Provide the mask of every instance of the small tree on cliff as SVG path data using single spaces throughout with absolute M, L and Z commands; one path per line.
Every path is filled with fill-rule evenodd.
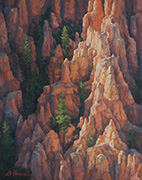
M 23 56 L 24 64 L 24 71 L 26 78 L 30 77 L 31 75 L 30 63 L 31 59 L 30 47 L 28 42 L 28 38 L 26 35 L 25 39 L 24 48 L 24 58 Z
M 25 64 L 29 64 L 30 62 L 31 57 L 30 53 L 30 49 L 28 41 L 28 37 L 26 35 L 25 39 L 24 48 L 24 62 Z
M 63 135 L 63 149 L 64 151 L 65 139 L 65 134 L 69 131 L 67 130 L 69 126 L 70 128 L 70 119 L 71 119 L 69 115 L 68 108 L 67 110 L 66 103 L 64 93 L 62 90 L 60 101 L 59 101 L 57 114 L 58 114 L 56 117 L 56 121 L 59 125 L 59 129 L 60 131 Z
M 64 26 L 63 29 L 61 36 L 63 50 L 65 51 L 63 51 L 64 57 L 65 58 L 66 58 L 70 59 L 71 57 L 71 50 L 70 52 L 71 46 L 69 44 L 69 37 L 68 32 L 66 26 Z
M 88 137 L 88 147 L 90 147 L 94 146 L 94 140 L 91 134 L 89 134 Z
M 9 126 L 8 127 L 6 121 L 4 121 L 3 126 L 3 130 L 1 136 L 2 141 L 1 146 L 1 151 L 0 166 L 0 177 L 3 176 L 5 177 L 6 170 L 7 171 L 12 168 L 12 166 L 14 162 L 14 140 L 11 135 L 10 133 Z

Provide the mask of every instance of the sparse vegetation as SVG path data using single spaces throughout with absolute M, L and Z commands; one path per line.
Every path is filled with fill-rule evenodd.
M 31 62 L 31 58 L 30 49 L 28 41 L 28 37 L 26 35 L 24 46 L 24 56 L 23 61 L 24 59 L 24 65 L 23 63 L 24 69 L 23 67 L 24 74 L 26 79 L 30 78 L 31 74 L 30 64 Z
M 7 121 L 4 121 L 1 135 L 2 142 L 1 143 L 1 148 L 0 152 L 1 150 L 0 165 L 0 178 L 3 179 L 5 178 L 5 175 L 7 171 L 11 169 L 14 163 L 14 157 L 15 159 L 14 152 L 14 139 L 11 134 L 9 128 L 9 127 L 6 122 Z
M 89 134 L 88 137 L 88 147 L 90 147 L 94 146 L 94 140 L 91 134 Z
M 71 54 L 71 50 L 70 52 L 71 46 L 69 44 L 69 37 L 68 32 L 66 26 L 64 26 L 63 29 L 61 36 L 62 46 L 63 50 L 64 58 L 68 58 L 70 60 L 72 55 Z
M 42 79 L 40 75 L 38 75 L 36 65 L 34 68 L 32 73 L 31 66 L 31 58 L 30 49 L 27 36 L 26 36 L 25 40 L 24 49 L 24 69 L 25 81 L 23 83 L 23 107 L 22 114 L 26 119 L 28 116 L 29 115 L 35 111 L 37 103 L 37 99 L 42 91 L 42 87 L 43 87 L 42 83 Z
M 64 134 L 63 135 L 63 148 L 64 150 L 65 140 L 65 134 L 69 131 L 67 130 L 69 126 L 70 128 L 70 121 L 71 117 L 70 116 L 67 108 L 65 99 L 64 92 L 62 91 L 60 100 L 58 105 L 58 109 L 56 119 L 57 124 L 58 122 L 60 133 Z
M 83 42 L 84 41 L 82 36 L 81 35 L 80 41 Z
M 42 91 L 42 80 L 41 76 L 38 75 L 36 66 L 35 66 L 30 80 L 29 78 L 28 81 L 26 83 L 26 88 L 23 95 L 23 113 L 22 113 L 24 117 L 25 118 L 26 118 L 32 113 L 36 110 L 37 103 L 37 99 L 41 93 Z

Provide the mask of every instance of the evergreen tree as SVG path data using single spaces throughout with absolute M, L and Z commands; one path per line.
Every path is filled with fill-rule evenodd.
M 63 50 L 64 58 L 66 58 L 70 59 L 72 55 L 71 54 L 71 50 L 70 52 L 71 46 L 69 44 L 69 37 L 68 32 L 66 26 L 64 26 L 63 29 L 61 36 L 62 45 L 64 52 Z
M 12 168 L 12 166 L 14 162 L 14 140 L 11 135 L 10 132 L 9 127 L 7 125 L 6 121 L 4 121 L 3 126 L 2 136 L 1 139 L 2 137 L 1 149 L 1 153 L 0 168 L 0 176 L 5 177 L 5 173 Z
M 26 86 L 25 92 L 23 100 L 24 107 L 23 114 L 26 119 L 31 113 L 32 113 L 36 110 L 37 100 L 37 99 L 39 96 L 41 94 L 43 85 L 41 76 L 38 75 L 36 66 L 34 66 L 33 73 L 32 72 L 32 77 L 31 79 L 27 81 Z
M 70 119 L 71 119 L 69 115 L 68 108 L 67 110 L 66 103 L 64 93 L 62 90 L 60 101 L 59 101 L 57 114 L 58 114 L 56 117 L 56 121 L 59 125 L 60 132 L 63 134 L 63 151 L 64 149 L 65 139 L 65 135 L 68 131 L 67 128 L 70 127 Z
M 128 144 L 129 148 L 137 149 L 138 147 L 136 139 L 136 131 L 134 130 L 130 130 L 128 136 Z
M 41 26 L 38 24 L 36 27 L 35 31 L 36 43 L 38 50 L 40 48 L 41 49 L 43 42 L 44 37 Z
M 28 37 L 26 35 L 24 46 L 24 59 L 23 57 L 24 63 L 24 73 L 27 79 L 31 78 L 31 70 L 30 66 L 31 58 L 30 49 L 28 41 Z
M 89 134 L 88 137 L 88 147 L 90 147 L 94 146 L 94 140 L 91 134 Z
M 86 97 L 85 93 L 84 86 L 83 82 L 81 80 L 79 87 L 79 91 L 81 103 L 83 103 L 85 101 Z
M 82 36 L 81 35 L 80 42 L 83 42 L 84 41 Z
M 43 82 L 41 75 L 38 75 L 36 66 L 34 66 L 32 78 L 32 83 L 31 83 L 33 86 L 33 90 L 37 98 L 40 94 L 41 94 L 43 85 L 43 84 L 42 80 Z
M 30 49 L 28 41 L 28 37 L 26 35 L 25 39 L 24 48 L 24 62 L 26 65 L 30 63 L 31 56 L 30 53 Z

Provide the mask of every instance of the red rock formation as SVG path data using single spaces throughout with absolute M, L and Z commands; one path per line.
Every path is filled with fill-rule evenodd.
M 66 179 L 67 180 L 72 180 L 71 173 L 69 168 L 66 162 L 67 161 L 60 161 L 60 167 L 59 180 L 65 179 L 64 180 Z
M 48 56 L 50 56 L 53 45 L 53 38 L 51 28 L 49 26 L 48 20 L 45 20 L 44 23 L 44 31 L 43 29 L 44 34 L 44 38 L 42 50 L 42 55 L 44 59 Z
M 29 0 L 28 5 L 29 11 L 29 15 L 31 16 L 29 16 L 32 21 L 32 18 L 38 16 L 41 12 L 41 11 L 45 4 L 45 0 Z
M 60 16 L 61 16 L 61 0 L 54 0 L 50 3 L 52 3 L 52 9 L 55 13 L 56 14 Z
M 66 21 L 70 20 L 71 21 L 75 21 L 75 0 L 68 0 L 70 1 L 65 1 L 64 8 L 64 20 Z
M 70 71 L 69 68 L 70 62 L 66 59 L 63 64 L 62 69 L 61 81 L 58 82 L 58 83 L 51 85 L 51 88 L 52 104 L 51 103 L 53 111 L 56 115 L 57 109 L 57 105 L 59 101 L 60 95 L 62 92 L 63 91 L 65 95 L 66 105 L 68 109 L 71 116 L 75 118 L 78 117 L 79 113 L 79 108 L 80 102 L 78 94 L 78 87 L 74 84 L 71 81 L 69 75 L 70 75 Z
M 26 0 L 19 0 L 18 4 L 19 10 L 19 23 L 23 30 L 24 29 L 26 32 L 28 29 L 28 22 L 29 24 L 28 19 L 28 10 Z
M 60 16 L 59 15 L 52 12 L 51 15 L 51 26 L 53 30 L 55 29 L 56 30 L 60 30 L 58 28 L 61 26 L 62 22 L 62 20 Z
M 47 157 L 43 146 L 42 144 L 38 143 L 36 146 L 34 151 L 33 152 L 31 162 L 31 170 L 34 178 L 37 179 L 41 180 L 48 179 L 50 180 L 52 178 L 51 175 L 51 171 L 50 167 L 48 163 Z
M 15 39 L 17 51 L 21 53 L 25 52 L 24 51 L 24 46 L 26 35 L 24 31 L 21 27 L 18 27 L 16 39 Z
M 89 2 L 88 13 L 84 16 L 83 21 L 83 31 L 82 35 L 83 39 L 86 39 L 86 35 L 88 27 L 91 26 L 95 29 L 93 30 L 96 30 L 100 32 L 101 32 L 101 26 L 102 20 L 104 16 L 103 8 L 102 3 L 103 2 L 99 0 L 93 1 L 90 0 Z
M 31 71 L 33 72 L 35 66 L 37 69 L 38 70 L 36 63 L 36 56 L 37 56 L 36 52 L 36 48 L 34 43 L 34 39 L 32 37 L 28 37 L 28 41 L 30 49 L 31 59 Z
M 71 63 L 71 80 L 74 82 L 79 82 L 82 78 L 82 80 L 86 80 L 89 76 L 89 73 L 92 67 L 92 57 L 90 56 L 89 58 L 88 53 L 89 49 L 88 51 L 86 44 L 84 42 L 80 42 L 82 43 L 79 43 L 78 47 L 79 48 L 74 51 L 74 55 L 72 60 Z
M 0 86 L 0 98 L 4 97 L 10 92 L 15 91 L 20 89 L 20 85 L 19 83 L 14 77 L 10 69 L 9 61 L 8 56 L 4 53 L 0 53 L 0 83 L 1 81 Z
M 54 160 L 57 153 L 61 153 L 62 154 L 63 152 L 62 147 L 61 147 L 59 138 L 57 134 L 52 130 L 50 130 L 48 134 L 46 136 L 43 142 L 44 148 L 45 146 L 45 151 L 48 158 L 48 162 L 49 161 L 52 168 L 54 168 L 53 165 Z
M 4 52 L 4 49 L 6 45 L 8 39 L 7 34 L 7 30 L 4 17 L 2 13 L 0 11 L 0 51 L 3 52 Z
M 16 39 L 16 35 L 18 34 L 16 34 L 19 21 L 19 17 L 18 10 L 17 8 L 13 8 L 12 10 L 11 8 L 9 15 L 8 23 L 7 27 L 8 25 L 9 38 L 14 40 L 15 37 Z
M 22 93 L 19 89 L 19 91 L 15 91 L 8 94 L 4 100 L 3 98 L 4 108 L 4 119 L 7 119 L 7 121 L 11 129 L 11 130 L 15 130 L 18 119 L 20 115 L 20 113 L 19 112 L 22 106 Z
M 56 48 L 55 53 L 54 51 L 55 56 L 53 57 L 51 57 L 50 63 L 48 67 L 49 69 L 49 78 L 50 84 L 52 84 L 58 82 L 61 78 L 61 71 L 62 73 L 61 68 L 61 66 L 63 62 L 63 55 L 62 50 L 60 45 L 59 44 Z

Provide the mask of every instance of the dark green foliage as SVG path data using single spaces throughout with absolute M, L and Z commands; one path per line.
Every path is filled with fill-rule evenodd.
M 35 27 L 35 31 L 36 45 L 39 49 L 40 47 L 41 49 L 42 45 L 44 37 L 41 26 L 39 24 Z
M 43 32 L 42 28 L 43 29 L 43 27 L 42 27 L 38 24 L 37 26 L 36 24 L 34 35 L 35 44 L 36 46 L 37 58 L 36 62 L 39 69 L 39 73 L 42 79 L 43 85 L 43 86 L 49 84 L 49 80 L 48 75 L 49 73 L 48 66 L 50 62 L 50 57 L 47 57 L 44 61 L 42 55 L 43 54 L 41 54 L 44 37 Z
M 81 81 L 79 85 L 79 93 L 81 106 L 80 107 L 80 116 L 82 116 L 84 112 L 84 108 L 85 106 L 84 102 L 86 98 L 85 90 L 84 89 L 84 85 L 82 81 Z
M 18 70 L 20 66 L 18 57 L 13 56 L 15 57 L 13 57 L 14 60 L 12 66 L 11 64 L 11 69 L 13 74 L 15 78 L 18 78 Z
M 86 97 L 85 90 L 84 89 L 84 85 L 82 81 L 81 80 L 79 87 L 79 91 L 81 103 L 83 103 L 85 101 Z
M 42 83 L 42 79 L 41 75 L 38 75 L 36 66 L 34 66 L 32 78 L 32 82 L 31 83 L 33 87 L 33 91 L 36 96 L 38 97 L 42 91 L 42 87 L 43 87 Z
M 26 84 L 26 88 L 23 94 L 24 94 L 23 97 L 23 109 L 22 113 L 25 119 L 26 118 L 32 113 L 35 112 L 37 104 L 37 99 L 41 93 L 42 91 L 43 83 L 42 85 L 42 80 L 41 76 L 39 76 L 37 72 L 37 68 L 35 66 L 31 77 Z
M 88 147 L 90 147 L 94 146 L 94 140 L 91 134 L 89 134 L 88 137 Z
M 81 35 L 80 41 L 83 42 L 84 41 L 82 36 Z
M 25 76 L 25 80 L 22 85 L 23 93 L 23 104 L 22 115 L 25 117 L 23 118 L 27 118 L 30 114 L 35 112 L 37 104 L 37 99 L 40 95 L 42 92 L 43 86 L 49 84 L 49 80 L 48 75 L 49 71 L 48 70 L 48 66 L 51 58 L 43 60 L 41 52 L 44 36 L 43 35 L 42 28 L 39 24 L 35 26 L 34 37 L 34 39 L 36 47 L 37 57 L 36 61 L 37 67 L 35 66 L 33 71 L 32 73 L 31 66 L 31 58 L 27 35 L 25 39 L 24 50 L 24 60 L 23 71 Z
M 55 117 L 56 119 L 56 121 L 59 126 L 60 133 L 64 134 L 63 135 L 63 151 L 65 148 L 64 146 L 65 142 L 65 135 L 68 131 L 67 128 L 70 127 L 70 121 L 71 117 L 69 115 L 68 108 L 67 110 L 66 103 L 64 93 L 63 91 L 62 91 L 60 100 L 58 106 L 58 110 L 57 114 L 59 114 Z
M 137 136 L 136 138 L 137 135 L 135 130 L 130 130 L 128 136 L 128 144 L 129 148 L 137 149 L 138 148 L 137 141 L 136 142 Z
M 61 35 L 62 47 L 64 51 L 63 50 L 64 58 L 72 59 L 71 58 L 72 54 L 71 56 L 71 50 L 70 52 L 71 46 L 69 44 L 69 37 L 68 32 L 66 26 L 65 27 L 64 25 L 63 30 Z
M 77 127 L 73 133 L 73 136 L 78 135 L 79 135 L 79 133 L 81 129 L 82 128 Z
M 6 121 L 4 121 L 3 126 L 1 137 L 2 142 L 1 143 L 1 150 L 0 165 L 0 176 L 3 180 L 5 176 L 5 174 L 6 172 L 11 169 L 14 163 L 14 139 L 10 133 L 9 127 L 7 125 Z
M 50 57 L 45 57 L 47 58 L 43 61 L 42 66 L 42 73 L 41 74 L 43 82 L 43 85 L 48 85 L 49 83 L 49 76 L 48 78 L 49 71 L 48 66 L 50 62 Z
M 28 37 L 26 35 L 24 46 L 24 53 L 23 62 L 24 60 L 23 67 L 23 71 L 26 79 L 30 78 L 31 74 L 30 63 L 31 65 L 31 58 L 30 49 L 28 41 Z
M 58 114 L 56 117 L 56 121 L 59 125 L 59 127 L 61 131 L 61 133 L 66 134 L 67 132 L 67 128 L 70 127 L 70 119 L 71 119 L 69 115 L 68 108 L 67 110 L 66 103 L 64 93 L 63 91 L 62 91 L 60 100 L 58 106 L 58 110 L 57 114 Z
M 59 133 L 59 128 L 58 123 L 57 123 L 55 118 L 50 118 L 50 125 L 51 129 L 52 129 L 57 133 Z
M 31 57 L 30 53 L 30 49 L 28 41 L 28 37 L 26 35 L 24 46 L 24 62 L 27 66 L 30 62 Z

